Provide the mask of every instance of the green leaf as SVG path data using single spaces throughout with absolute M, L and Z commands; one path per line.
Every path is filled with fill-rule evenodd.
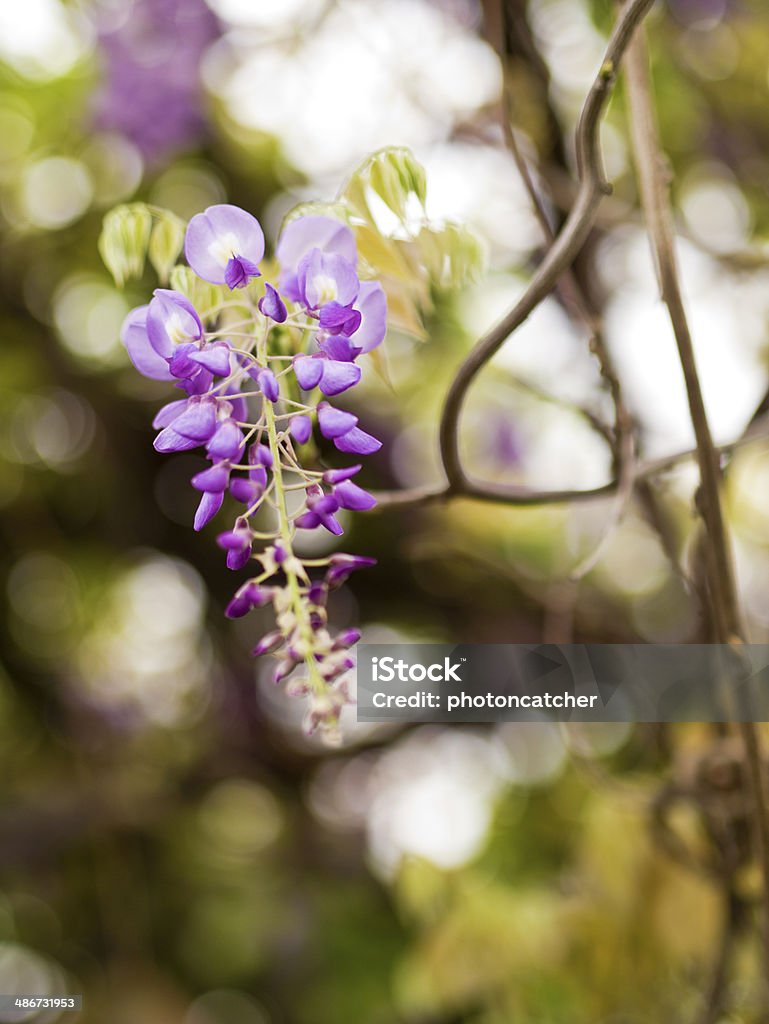
M 141 276 L 144 269 L 152 224 L 152 216 L 148 207 L 141 203 L 119 205 L 105 216 L 98 246 L 101 257 L 112 275 L 117 285 L 121 287 L 129 279 Z
M 185 223 L 173 213 L 164 210 L 159 213 L 151 233 L 148 249 L 149 259 L 162 284 L 167 284 L 171 272 L 181 251 L 185 234 Z
M 373 220 L 366 197 L 367 189 L 373 191 L 401 221 L 405 222 L 409 197 L 414 196 L 423 208 L 426 200 L 426 177 L 424 169 L 414 157 L 410 150 L 404 147 L 392 147 L 375 152 L 354 171 L 340 197 L 353 207 L 356 212 L 366 220 Z

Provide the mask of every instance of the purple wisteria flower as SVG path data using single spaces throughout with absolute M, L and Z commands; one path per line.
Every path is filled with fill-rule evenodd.
M 332 218 L 321 216 L 304 216 L 289 222 L 283 230 L 276 248 L 276 255 L 281 267 L 280 290 L 288 299 L 294 302 L 301 301 L 297 278 L 298 268 L 304 256 L 316 248 L 322 253 L 339 255 L 346 259 L 354 268 L 357 264 L 357 248 L 352 230 L 345 224 Z
M 136 368 L 147 377 L 159 380 L 177 380 L 189 394 L 201 394 L 208 390 L 215 376 L 226 377 L 231 371 L 231 350 L 228 342 L 206 339 L 200 318 L 189 300 L 181 293 L 165 289 L 156 289 L 150 305 L 132 310 L 125 319 L 121 332 L 121 337 Z
M 260 224 L 253 216 L 237 207 L 226 204 L 210 206 L 202 213 L 196 215 L 190 220 L 185 239 L 185 255 L 189 264 L 198 276 L 212 284 L 226 284 L 231 289 L 243 287 L 254 277 L 260 276 L 258 265 L 264 255 L 265 241 Z
M 317 453 L 330 450 L 362 457 L 380 450 L 381 442 L 361 426 L 358 414 L 328 400 L 358 384 L 362 374 L 357 359 L 383 341 L 386 323 L 386 299 L 379 283 L 358 280 L 355 240 L 349 228 L 326 217 L 307 217 L 290 222 L 276 248 L 284 266 L 278 284 L 266 281 L 259 303 L 223 304 L 205 320 L 183 293 L 158 288 L 149 303 L 130 312 L 120 334 L 135 368 L 149 378 L 175 383 L 182 396 L 166 404 L 155 417 L 155 449 L 161 453 L 199 450 L 204 459 L 190 481 L 199 498 L 192 526 L 200 531 L 227 507 L 235 516 L 216 536 L 228 568 L 236 573 L 253 567 L 224 611 L 232 619 L 272 604 L 276 625 L 253 647 L 256 655 L 271 653 L 277 657 L 274 681 L 286 683 L 287 692 L 308 698 L 307 731 L 320 728 L 327 737 L 336 735 L 340 711 L 349 700 L 346 676 L 353 664 L 349 651 L 360 635 L 353 629 L 331 634 L 326 607 L 328 594 L 356 570 L 375 564 L 371 558 L 339 553 L 306 562 L 301 557 L 297 531 L 323 530 L 338 538 L 344 533 L 349 515 L 372 510 L 377 500 L 356 479 L 363 464 L 327 467 Z M 243 287 L 258 274 L 265 241 L 257 219 L 235 207 L 220 204 L 193 217 L 186 231 L 185 252 L 191 268 L 201 279 L 231 288 Z M 297 508 L 294 494 L 304 495 Z

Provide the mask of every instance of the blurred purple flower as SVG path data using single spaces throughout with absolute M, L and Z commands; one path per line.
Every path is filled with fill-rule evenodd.
M 101 8 L 95 18 L 98 35 L 98 54 L 102 75 L 92 103 L 95 128 L 118 133 L 133 143 L 148 162 L 159 163 L 178 152 L 196 146 L 204 136 L 206 123 L 200 74 L 201 58 L 208 47 L 221 33 L 218 21 L 204 0 L 133 0 L 116 8 Z

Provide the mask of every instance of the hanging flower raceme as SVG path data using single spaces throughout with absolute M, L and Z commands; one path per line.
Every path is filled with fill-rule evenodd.
M 187 297 L 174 290 L 157 289 L 149 304 L 130 312 L 121 336 L 136 370 L 152 379 L 175 383 L 185 396 L 166 404 L 154 419 L 156 450 L 163 453 L 201 449 L 208 463 L 192 476 L 191 485 L 201 495 L 193 526 L 202 530 L 230 501 L 234 520 L 216 537 L 230 570 L 255 566 L 227 606 L 226 615 L 236 619 L 271 603 L 276 625 L 255 645 L 254 655 L 272 653 L 277 659 L 275 682 L 286 681 L 288 693 L 310 697 L 306 731 L 322 730 L 327 739 L 337 736 L 340 710 L 349 699 L 345 677 L 353 663 L 349 652 L 359 635 L 352 629 L 333 637 L 326 613 L 327 595 L 354 571 L 374 564 L 373 558 L 337 553 L 325 558 L 303 559 L 297 550 L 297 530 L 319 530 L 342 536 L 345 514 L 372 509 L 376 499 L 354 480 L 362 464 L 327 469 L 319 452 L 334 450 L 363 457 L 379 450 L 381 442 L 361 427 L 357 416 L 328 401 L 357 384 L 362 374 L 357 359 L 381 343 L 386 331 L 386 299 L 379 283 L 359 280 L 355 239 L 347 225 L 323 216 L 300 217 L 287 224 L 276 248 L 281 270 L 276 284 L 260 280 L 265 238 L 256 219 L 236 206 L 216 205 L 193 217 L 186 231 L 185 254 L 192 271 L 205 282 L 226 286 L 233 295 L 210 310 L 196 310 Z

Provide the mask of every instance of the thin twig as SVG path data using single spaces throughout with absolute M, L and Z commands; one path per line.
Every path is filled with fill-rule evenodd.
M 648 55 L 644 34 L 641 28 L 628 48 L 626 67 L 632 144 L 637 168 L 640 192 L 655 260 L 662 299 L 667 307 L 684 376 L 690 413 L 696 440 L 700 482 L 698 508 L 704 524 L 709 588 L 717 642 L 739 646 L 744 638 L 727 530 L 721 505 L 720 486 L 721 473 L 718 451 L 713 442 L 700 385 L 693 345 L 680 286 L 675 249 L 672 212 L 668 194 L 668 182 L 655 115 Z M 769 981 L 769 826 L 761 754 L 755 722 L 744 721 L 739 726 L 744 746 L 749 780 L 755 808 L 756 842 L 763 878 L 764 923 L 763 932 L 766 949 L 765 975 Z
M 623 399 L 621 384 L 607 346 L 600 319 L 580 285 L 572 268 L 568 266 L 558 284 L 567 303 L 587 328 L 589 349 L 596 358 L 601 375 L 608 388 L 614 408 L 614 434 L 609 440 L 613 454 L 613 470 L 618 480 L 616 498 L 600 541 L 569 575 L 574 582 L 582 578 L 597 564 L 606 545 L 620 523 L 633 489 L 635 453 L 632 419 Z M 503 46 L 499 55 L 503 63 L 503 81 L 501 106 L 503 135 L 529 197 L 546 242 L 551 246 L 555 240 L 555 234 L 542 198 L 518 143 L 513 126 L 513 108 L 510 75 L 506 52 Z M 510 17 L 506 0 L 500 0 L 501 20 L 507 37 Z
M 562 229 L 534 275 L 525 293 L 513 309 L 485 336 L 478 342 L 458 371 L 445 400 L 440 427 L 441 456 L 450 491 L 467 493 L 483 490 L 486 485 L 472 482 L 464 471 L 459 450 L 459 421 L 466 395 L 475 377 L 509 337 L 553 289 L 563 273 L 573 262 L 589 234 L 595 213 L 602 197 L 611 191 L 602 168 L 599 140 L 601 118 L 615 79 L 617 69 L 634 30 L 652 5 L 653 0 L 629 0 L 620 14 L 608 44 L 604 61 L 586 99 L 577 129 L 576 148 L 580 187 L 574 205 Z
M 476 485 L 470 481 L 462 491 L 451 490 L 446 484 L 375 492 L 380 508 L 415 507 L 461 497 L 519 507 L 560 504 L 575 502 L 584 503 L 609 497 L 616 492 L 619 481 L 615 478 L 595 488 L 546 491 L 531 489 L 521 485 L 487 482 Z M 639 464 L 634 475 L 636 489 L 645 482 L 697 456 L 697 448 L 689 448 L 661 457 L 647 460 Z M 769 430 L 763 421 L 756 421 L 754 425 L 737 439 L 714 448 L 719 457 L 728 455 L 751 443 L 769 439 Z

